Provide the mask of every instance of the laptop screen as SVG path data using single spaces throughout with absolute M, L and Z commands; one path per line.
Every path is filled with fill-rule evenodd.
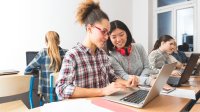
M 188 81 L 190 76 L 191 74 L 192 76 L 192 73 L 194 69 L 194 68 L 196 65 L 198 58 L 199 60 L 200 54 L 200 53 L 192 53 L 192 55 L 190 57 L 185 69 L 184 70 L 182 74 L 181 81 L 181 83 L 184 83 Z

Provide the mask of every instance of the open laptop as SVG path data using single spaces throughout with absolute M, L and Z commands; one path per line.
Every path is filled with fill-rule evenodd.
M 176 63 L 171 63 L 173 64 L 167 64 L 163 66 L 155 81 L 155 82 L 151 88 L 149 89 L 140 88 L 134 89 L 130 89 L 126 91 L 113 93 L 112 95 L 107 96 L 103 97 L 107 100 L 123 104 L 139 108 L 141 108 L 157 96 L 159 95 L 160 91 L 161 91 L 164 84 L 166 84 L 167 79 L 168 79 L 170 73 L 175 69 Z
M 192 53 L 185 68 L 182 72 L 180 77 L 178 77 L 170 76 L 167 82 L 168 84 L 175 87 L 180 86 L 188 81 L 190 77 L 193 73 L 193 71 L 200 56 L 200 53 Z

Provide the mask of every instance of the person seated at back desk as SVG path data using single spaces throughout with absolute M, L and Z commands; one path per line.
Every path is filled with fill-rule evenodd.
M 179 51 L 177 48 L 177 44 L 175 41 L 173 51 L 171 55 L 176 58 L 179 62 L 184 63 L 186 64 L 188 59 L 188 58 L 183 51 Z
M 46 33 L 45 38 L 45 42 L 47 46 L 47 48 L 42 49 L 34 58 L 29 64 L 26 68 L 24 73 L 26 74 L 30 74 L 34 72 L 34 69 L 39 69 L 41 74 L 40 75 L 39 77 L 38 92 L 42 98 L 44 103 L 48 103 L 49 102 L 50 84 L 50 74 L 54 72 L 59 72 L 61 66 L 62 60 L 67 50 L 62 48 L 59 46 L 60 42 L 60 38 L 57 32 L 53 31 L 50 31 Z
M 179 45 L 178 48 L 179 51 L 188 52 L 189 50 L 189 45 L 187 43 L 183 43 L 183 45 Z
M 161 36 L 159 39 L 158 39 L 154 45 L 154 47 L 152 51 L 149 55 L 148 57 L 149 59 L 150 65 L 152 69 L 159 69 L 157 70 L 161 69 L 161 68 L 164 64 L 168 64 L 172 63 L 172 60 L 170 59 L 170 55 L 173 51 L 174 47 L 174 43 L 175 41 L 172 36 L 166 35 Z M 182 73 L 178 70 L 173 70 L 172 75 L 176 76 L 180 76 L 181 74 Z M 183 66 L 183 64 L 181 63 L 177 63 L 176 67 L 177 69 L 181 69 Z

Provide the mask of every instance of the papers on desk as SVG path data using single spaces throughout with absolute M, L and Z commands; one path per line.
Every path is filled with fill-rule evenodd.
M 82 99 L 71 99 L 73 100 L 69 99 L 71 100 L 60 101 L 58 102 L 54 102 L 46 104 L 45 105 L 41 107 L 41 112 L 114 112 L 105 108 L 100 107 L 93 104 L 92 104 L 90 100 Z
M 135 112 L 133 109 L 127 108 L 128 107 L 121 104 L 116 103 L 106 100 L 102 98 L 95 98 L 97 99 L 93 99 L 92 102 L 92 103 L 101 107 L 103 107 L 113 111 L 114 112 Z
M 172 96 L 178 97 L 192 99 L 196 100 L 195 92 L 192 90 L 178 89 L 176 88 L 174 91 L 167 93 L 161 91 L 161 93 L 159 94 Z

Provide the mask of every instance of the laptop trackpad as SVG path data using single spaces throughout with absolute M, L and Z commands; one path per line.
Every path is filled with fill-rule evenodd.
M 112 94 L 108 96 L 105 96 L 106 100 L 107 98 L 112 100 L 116 99 L 114 100 L 118 99 L 119 100 L 124 97 L 127 96 L 135 91 L 139 90 L 139 88 L 134 88 L 136 89 L 131 88 L 128 88 L 124 91 L 120 91 Z

